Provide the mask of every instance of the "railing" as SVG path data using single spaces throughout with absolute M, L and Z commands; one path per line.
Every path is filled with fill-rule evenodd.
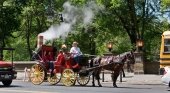
M 14 61 L 14 63 L 16 71 L 24 71 L 25 68 L 32 68 L 30 67 L 38 62 L 36 61 Z

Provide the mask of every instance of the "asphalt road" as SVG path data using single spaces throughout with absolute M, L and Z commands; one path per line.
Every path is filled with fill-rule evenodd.
M 2 87 L 4 86 L 0 85 L 0 93 L 168 93 L 170 92 L 170 88 L 162 84 L 132 84 L 134 83 L 129 84 L 126 82 L 118 82 L 118 88 L 113 88 L 111 82 L 102 82 L 103 87 L 93 87 L 91 86 L 91 82 L 86 86 L 79 86 L 76 82 L 76 85 L 75 86 L 67 87 L 60 83 L 56 85 L 49 85 L 49 83 L 47 82 L 45 82 L 40 85 L 34 85 L 30 82 L 24 82 L 21 80 L 14 80 L 11 86 L 9 87 Z
M 89 82 L 87 86 L 81 86 L 76 83 L 76 85 L 75 86 L 67 87 L 60 83 L 56 85 L 51 86 L 48 82 L 44 82 L 40 85 L 33 85 L 32 83 L 25 80 L 26 81 L 23 81 L 24 77 L 24 73 L 18 73 L 17 78 L 17 79 L 13 81 L 12 85 L 9 87 L 3 87 L 1 83 L 0 86 L 0 93 L 170 93 L 170 88 L 168 88 L 168 86 L 163 85 L 161 81 L 161 75 L 146 75 L 142 74 L 140 75 L 136 75 L 132 73 L 126 73 L 126 77 L 124 77 L 122 78 L 122 82 L 120 82 L 120 78 L 119 77 L 117 82 L 118 88 L 113 88 L 111 80 L 110 74 L 105 74 L 104 78 L 105 77 L 104 82 L 101 81 L 103 87 L 94 87 L 90 86 L 92 85 L 91 81 Z

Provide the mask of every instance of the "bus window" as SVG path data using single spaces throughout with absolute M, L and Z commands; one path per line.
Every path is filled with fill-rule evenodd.
M 164 51 L 166 54 L 166 52 L 170 53 L 170 39 L 165 39 L 164 42 Z

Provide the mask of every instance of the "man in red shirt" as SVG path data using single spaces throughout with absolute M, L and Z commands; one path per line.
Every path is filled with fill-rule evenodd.
M 60 50 L 58 55 L 57 56 L 55 63 L 55 65 L 59 65 L 64 66 L 65 65 L 65 61 L 63 52 L 64 51 Z

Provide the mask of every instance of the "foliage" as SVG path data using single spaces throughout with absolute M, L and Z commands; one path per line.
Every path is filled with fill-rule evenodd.
M 166 8 L 170 7 L 170 1 L 168 0 L 162 0 L 162 8 L 164 9 L 168 9 Z
M 16 31 L 17 31 L 20 24 L 20 20 L 18 18 L 19 13 L 15 6 L 13 4 L 9 3 L 8 3 L 4 1 L 5 2 L 0 3 L 3 5 L 1 6 L 0 4 L 0 13 L 1 11 L 0 20 L 0 47 L 5 47 L 8 42 L 9 37 L 15 37 L 11 34 Z
M 169 28 L 169 24 L 167 19 L 163 20 L 163 15 L 160 11 L 161 7 L 163 11 L 169 9 L 169 0 L 162 0 L 162 4 L 160 0 L 92 0 L 99 5 L 104 6 L 104 10 L 100 10 L 96 12 L 91 24 L 86 25 L 82 24 L 80 20 L 74 25 L 72 25 L 71 31 L 65 39 L 61 38 L 54 39 L 54 45 L 58 51 L 63 43 L 67 44 L 68 48 L 71 48 L 72 42 L 77 41 L 83 53 L 88 54 L 92 54 L 101 55 L 108 51 L 106 45 L 109 41 L 113 42 L 113 46 L 112 53 L 120 53 L 131 50 L 136 48 L 135 44 L 137 39 L 144 39 L 144 44 L 143 51 L 145 52 L 145 56 L 147 60 L 154 60 L 153 55 L 159 54 L 160 41 L 160 37 L 163 31 L 167 30 Z M 0 5 L 0 13 L 1 11 L 0 19 L 0 43 L 1 47 L 3 42 L 7 46 L 16 48 L 15 52 L 15 56 L 14 60 L 30 60 L 31 55 L 31 51 L 35 49 L 36 47 L 37 38 L 38 34 L 43 32 L 47 30 L 52 24 L 61 24 L 59 14 L 61 14 L 63 10 L 63 4 L 68 0 L 14 0 L 12 3 L 11 0 L 1 0 Z M 70 3 L 76 7 L 84 7 L 90 0 L 69 0 Z M 51 6 L 52 10 L 50 17 L 48 11 Z M 8 53 L 5 53 L 5 59 L 9 60 L 8 59 Z M 3 3 L 6 6 L 2 6 Z M 11 38 L 15 36 L 17 38 Z M 49 21 L 49 17 L 51 18 Z

